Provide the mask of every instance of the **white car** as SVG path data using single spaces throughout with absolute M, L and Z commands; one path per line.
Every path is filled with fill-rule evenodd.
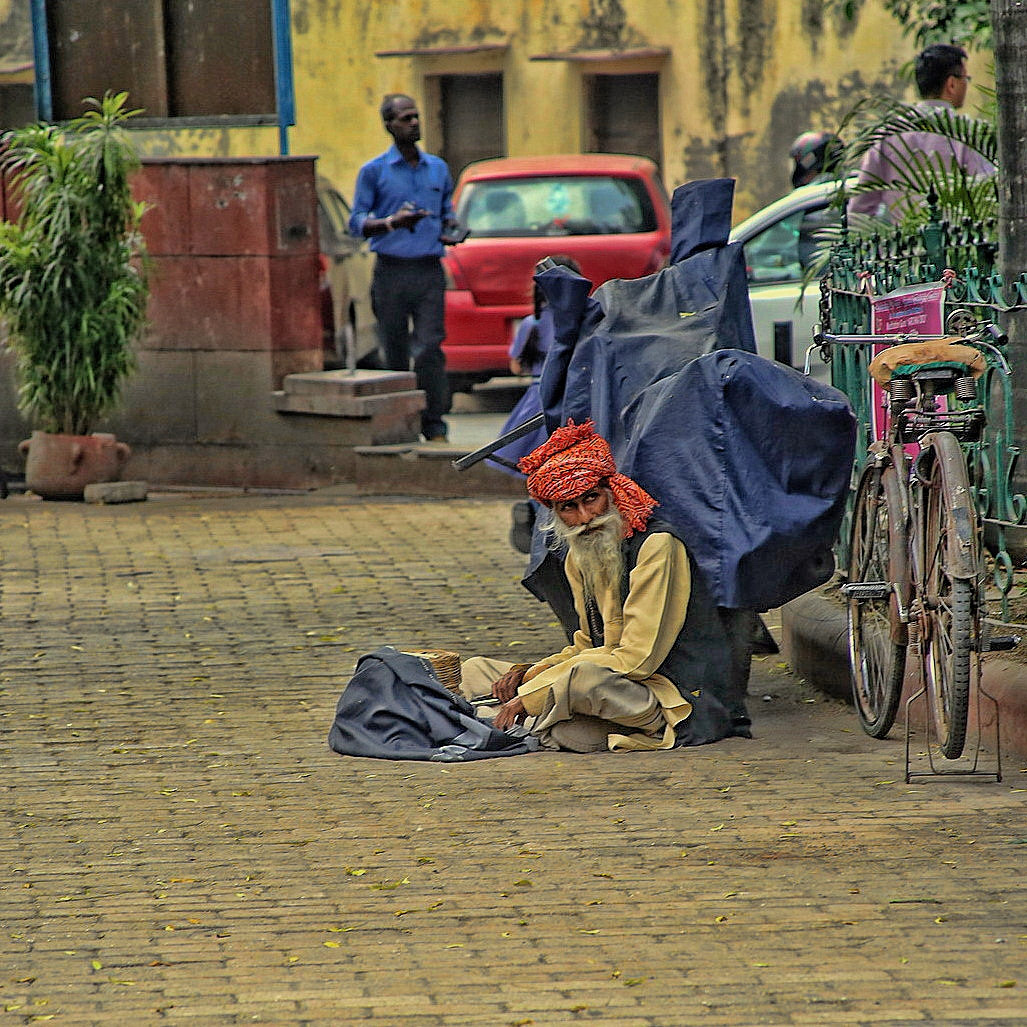
M 814 231 L 838 220 L 838 213 L 829 209 L 830 199 L 837 189 L 837 182 L 830 181 L 797 188 L 739 223 L 730 233 L 730 241 L 744 243 L 750 299 L 758 352 L 763 356 L 781 361 L 802 371 L 818 320 L 819 290 L 815 282 L 802 291 L 803 269 L 812 252 Z M 829 381 L 829 368 L 814 353 L 810 371 L 820 380 Z

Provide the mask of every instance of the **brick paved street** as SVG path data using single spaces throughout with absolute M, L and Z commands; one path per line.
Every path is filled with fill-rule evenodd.
M 902 735 L 878 743 L 861 734 L 851 710 L 806 692 L 772 656 L 757 662 L 751 687 L 756 739 L 668 753 L 585 756 L 542 754 L 458 766 L 343 759 L 324 743 L 337 697 L 359 655 L 383 643 L 530 659 L 560 644 L 553 617 L 517 585 L 522 559 L 506 543 L 508 505 L 499 501 L 357 500 L 340 491 L 303 496 L 157 496 L 142 504 L 102 507 L 11 498 L 0 503 L 1 670 L 0 1024 L 284 1024 L 482 1025 L 1027 1024 L 1027 772 L 1007 761 L 1004 782 L 904 780 Z

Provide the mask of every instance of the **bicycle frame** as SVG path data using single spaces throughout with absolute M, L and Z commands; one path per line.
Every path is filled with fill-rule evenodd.
M 989 547 L 995 560 L 994 579 L 1000 592 L 1003 615 L 1007 614 L 1008 596 L 1013 584 L 1013 562 L 1007 551 L 1005 527 L 1027 521 L 1027 500 L 1013 492 L 1012 477 L 1019 453 L 1013 442 L 1012 372 L 1002 348 L 1008 338 L 992 324 L 967 325 L 974 316 L 966 311 L 953 311 L 948 317 L 950 334 L 963 336 L 964 342 L 983 354 L 988 368 L 978 381 L 978 404 L 989 412 L 980 438 L 964 445 L 970 467 L 970 479 L 977 511 L 993 534 Z M 845 334 L 820 331 L 806 353 L 807 374 L 815 352 L 832 365 L 832 380 L 847 393 L 862 430 L 858 433 L 853 488 L 875 442 L 883 444 L 886 437 L 881 390 L 868 376 L 870 360 L 883 348 L 907 342 L 934 340 L 949 336 L 898 334 Z M 835 551 L 840 568 L 848 565 L 849 528 L 853 513 L 849 504 Z

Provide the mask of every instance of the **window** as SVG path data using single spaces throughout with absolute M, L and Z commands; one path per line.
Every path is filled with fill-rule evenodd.
M 272 0 L 45 0 L 46 36 L 50 57 L 52 120 L 65 120 L 83 113 L 82 99 L 109 91 L 128 91 L 131 105 L 143 108 L 145 119 L 232 119 L 271 123 L 276 120 L 276 100 Z
M 629 234 L 655 231 L 658 222 L 642 180 L 599 176 L 557 176 L 549 177 L 495 179 L 469 183 L 461 194 L 457 217 L 469 227 L 474 238 Z

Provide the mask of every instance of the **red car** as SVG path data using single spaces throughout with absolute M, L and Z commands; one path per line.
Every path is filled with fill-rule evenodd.
M 465 242 L 448 249 L 444 262 L 447 274 L 445 351 L 448 371 L 457 384 L 509 372 L 508 349 L 516 323 L 530 312 L 533 266 L 544 257 L 563 253 L 576 259 L 584 276 L 597 285 L 613 278 L 640 278 L 663 268 L 669 255 L 671 230 L 669 201 L 655 164 L 644 157 L 606 154 L 583 154 L 483 160 L 467 166 L 455 186 L 454 199 L 458 218 L 471 232 Z

